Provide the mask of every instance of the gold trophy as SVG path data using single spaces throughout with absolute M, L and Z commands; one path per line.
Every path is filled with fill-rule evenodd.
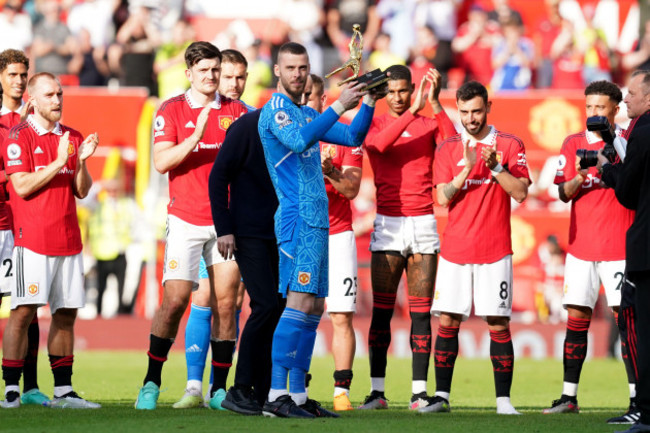
M 362 82 L 367 84 L 368 90 L 383 84 L 388 81 L 388 76 L 378 68 L 359 77 L 361 66 L 363 51 L 363 37 L 361 33 L 359 24 L 354 24 L 352 28 L 353 32 L 351 39 L 348 46 L 350 54 L 349 60 L 342 65 L 325 76 L 326 78 L 330 78 L 331 76 L 348 68 L 352 70 L 353 74 L 344 80 L 338 83 L 339 86 L 352 81 Z

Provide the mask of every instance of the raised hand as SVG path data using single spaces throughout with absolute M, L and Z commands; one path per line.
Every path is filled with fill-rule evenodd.
M 207 127 L 207 123 L 211 108 L 212 106 L 208 105 L 203 108 L 198 117 L 196 123 L 194 134 L 197 140 L 201 140 L 204 134 Z
M 364 96 L 369 92 L 365 89 L 367 84 L 363 83 L 356 83 L 352 85 L 346 85 L 343 89 L 338 99 L 338 101 L 342 103 L 346 111 L 356 107 L 363 96 Z
M 481 158 L 485 163 L 488 169 L 493 170 L 499 163 L 497 159 L 497 155 L 495 149 L 491 147 L 483 147 L 482 149 Z
M 88 158 L 93 155 L 99 142 L 98 133 L 93 133 L 88 136 L 81 144 L 78 151 L 80 160 L 84 161 Z
M 416 114 L 424 108 L 427 96 L 424 91 L 426 84 L 426 77 L 423 77 L 420 83 L 414 100 L 409 110 L 410 110 L 412 114 Z
M 437 69 L 430 68 L 424 78 L 430 83 L 431 87 L 429 94 L 427 99 L 430 104 L 439 104 L 438 99 L 442 86 L 442 76 Z
M 60 137 L 57 152 L 57 159 L 63 166 L 67 163 L 69 156 L 69 148 L 70 144 L 69 139 L 69 131 L 67 131 Z
M 468 138 L 463 144 L 463 157 L 465 164 L 466 169 L 469 171 L 475 166 L 477 159 L 477 151 L 476 147 L 470 146 L 470 141 Z

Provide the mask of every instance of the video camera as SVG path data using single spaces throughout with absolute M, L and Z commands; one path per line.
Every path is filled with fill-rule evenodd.
M 614 140 L 616 137 L 614 129 L 605 116 L 592 116 L 587 119 L 586 124 L 588 130 L 594 132 L 599 132 L 605 144 L 602 150 L 602 154 L 613 164 L 618 154 L 614 146 Z M 581 149 L 577 149 L 576 154 L 580 159 L 580 169 L 586 169 L 597 165 L 598 161 L 598 151 L 594 150 Z

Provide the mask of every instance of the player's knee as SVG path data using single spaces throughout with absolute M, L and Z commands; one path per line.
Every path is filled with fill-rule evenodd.
M 329 315 L 333 327 L 340 330 L 353 329 L 352 323 L 353 323 L 353 312 L 343 313 L 338 313 L 330 312 Z

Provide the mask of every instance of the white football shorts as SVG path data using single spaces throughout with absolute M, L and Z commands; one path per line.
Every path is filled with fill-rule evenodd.
M 384 216 L 377 214 L 374 224 L 374 229 L 371 235 L 370 251 L 374 252 L 385 251 L 398 251 L 404 258 L 417 253 L 424 254 L 437 254 L 440 249 L 440 244 L 437 229 L 437 224 L 433 214 L 417 216 L 397 217 Z
M 499 316 L 510 317 L 512 310 L 512 255 L 507 255 L 494 263 L 484 264 L 458 264 L 450 262 L 439 256 L 434 297 L 431 312 L 437 316 L 442 312 L 462 315 L 463 322 L 469 317 L 473 302 L 475 314 L 483 318 L 490 316 Z
M 329 285 L 329 292 L 326 301 L 327 311 L 337 313 L 356 312 L 357 274 L 357 253 L 355 237 L 353 231 L 346 231 L 329 236 L 329 273 L 328 277 Z
M 591 307 L 592 311 L 597 302 L 601 281 L 605 289 L 608 307 L 619 307 L 621 299 L 621 289 L 623 284 L 625 268 L 625 260 L 613 261 L 585 261 L 577 258 L 568 253 L 566 257 L 563 291 L 563 306 L 571 305 Z
M 10 295 L 11 291 L 12 280 L 15 274 L 12 258 L 14 242 L 14 238 L 11 230 L 0 231 L 0 297 Z

